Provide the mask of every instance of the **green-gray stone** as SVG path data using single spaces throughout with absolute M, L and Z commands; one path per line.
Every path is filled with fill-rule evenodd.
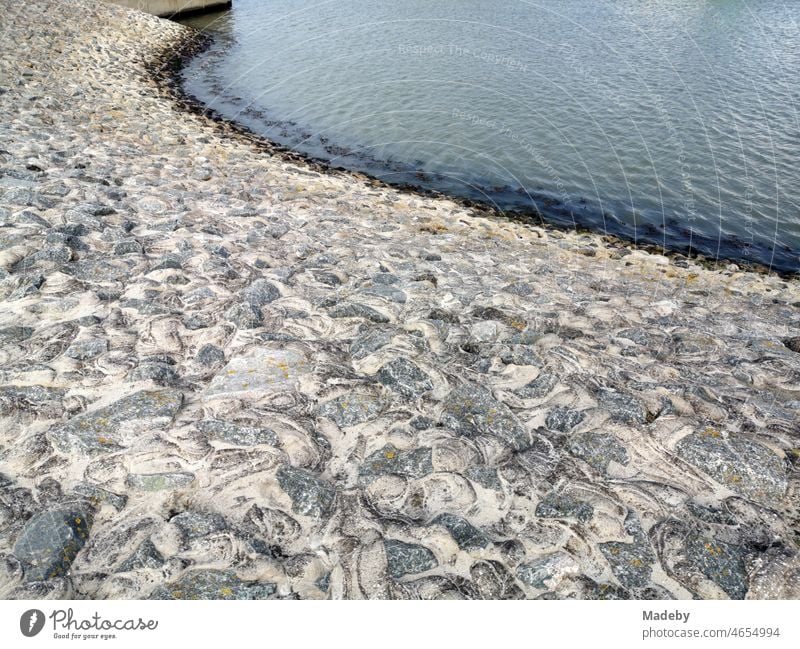
M 311 366 L 303 355 L 290 349 L 272 349 L 259 347 L 245 355 L 232 358 L 216 375 L 205 392 L 207 396 L 226 397 L 236 394 L 256 392 L 273 392 L 293 389 L 301 375 L 311 370 Z
M 407 476 L 413 478 L 420 478 L 433 472 L 432 457 L 432 450 L 428 447 L 423 447 L 402 451 L 390 444 L 387 445 L 367 457 L 360 469 L 361 476 L 370 477 L 386 474 L 391 474 Z
M 78 279 L 92 283 L 102 283 L 111 282 L 124 279 L 130 275 L 130 269 L 126 264 L 119 262 L 115 262 L 106 258 L 101 259 L 87 259 L 71 262 L 66 266 L 65 271 Z
M 318 477 L 307 470 L 289 466 L 285 466 L 278 470 L 277 475 L 278 482 L 281 488 L 292 500 L 292 510 L 296 513 L 317 518 L 325 518 L 333 512 L 336 498 L 336 490 L 330 483 Z
M 341 428 L 362 424 L 377 417 L 380 413 L 382 408 L 380 401 L 374 396 L 356 393 L 349 393 L 320 404 L 317 415 L 331 419 Z
M 394 330 L 388 329 L 377 328 L 369 330 L 355 338 L 350 345 L 350 354 L 354 360 L 359 360 L 378 350 L 382 347 L 390 343 L 395 333 Z
M 78 495 L 86 498 L 94 503 L 98 503 L 103 502 L 111 504 L 117 511 L 121 511 L 126 505 L 128 500 L 127 496 L 118 494 L 92 484 L 83 482 L 76 484 L 72 491 Z
M 492 435 L 505 442 L 515 450 L 523 450 L 530 445 L 530 437 L 508 407 L 494 398 L 488 390 L 475 386 L 462 386 L 451 391 L 444 400 L 441 423 L 461 435 L 472 438 L 484 435 Z
M 446 528 L 461 550 L 468 551 L 476 550 L 484 548 L 489 544 L 489 540 L 483 532 L 477 528 L 464 518 L 448 513 L 443 513 L 434 518 L 432 522 L 443 526 Z
M 331 318 L 351 318 L 360 317 L 378 323 L 384 323 L 389 322 L 389 318 L 373 308 L 359 303 L 342 303 L 337 305 L 328 312 Z
M 732 435 L 727 437 L 712 428 L 693 433 L 681 439 L 676 446 L 677 455 L 709 475 L 721 484 L 736 492 L 760 502 L 768 504 L 781 501 L 787 489 L 786 468 L 781 458 L 767 447 L 749 439 Z
M 261 307 L 279 298 L 280 293 L 277 287 L 266 279 L 260 279 L 255 281 L 242 291 L 241 296 L 245 302 L 257 307 Z
M 500 491 L 502 490 L 502 485 L 496 468 L 484 466 L 473 466 L 468 468 L 464 472 L 464 476 L 485 488 Z
M 610 412 L 612 419 L 626 423 L 646 423 L 647 419 L 647 410 L 643 404 L 637 399 L 629 395 L 609 389 L 602 388 L 598 391 L 597 396 L 599 402 L 602 407 Z
M 64 424 L 55 426 L 48 431 L 48 437 L 55 447 L 65 453 L 77 453 L 94 455 L 121 449 L 121 440 L 118 433 L 123 424 L 133 421 L 144 420 L 172 420 L 182 405 L 183 396 L 181 392 L 176 390 L 155 390 L 138 392 L 123 398 L 103 408 L 76 416 Z
M 68 571 L 75 558 L 86 542 L 93 522 L 92 511 L 78 505 L 69 507 L 46 511 L 35 516 L 26 523 L 13 549 L 13 553 L 23 565 L 26 581 L 40 581 L 62 576 Z
M 397 540 L 385 539 L 384 544 L 388 566 L 388 571 L 391 578 L 397 579 L 409 574 L 417 574 L 431 569 L 437 566 L 438 562 L 432 552 L 427 548 L 421 545 L 407 543 Z
M 186 573 L 174 583 L 159 586 L 151 593 L 148 599 L 155 600 L 256 600 L 272 598 L 277 591 L 277 586 L 270 582 L 245 581 L 239 578 L 233 571 L 225 570 L 197 570 Z
M 614 573 L 622 585 L 629 588 L 636 587 L 644 587 L 649 583 L 652 571 L 653 559 L 652 553 L 639 544 L 631 543 L 610 542 L 599 544 L 599 548 L 611 566 Z
M 61 400 L 68 390 L 61 388 L 54 388 L 46 386 L 32 385 L 34 386 L 0 386 L 0 416 L 12 415 L 16 410 L 37 415 L 58 415 L 62 409 Z
M 558 576 L 571 573 L 578 573 L 578 564 L 571 556 L 565 553 L 552 553 L 538 558 L 530 562 L 520 564 L 516 570 L 517 579 L 534 588 L 543 589 L 548 588 L 546 581 Z
M 279 442 L 277 434 L 269 429 L 241 425 L 214 419 L 200 420 L 196 425 L 198 429 L 212 439 L 220 440 L 227 443 L 240 446 L 252 446 L 264 444 L 277 446 Z
M 588 522 L 592 517 L 594 513 L 593 507 L 588 503 L 578 500 L 567 494 L 550 492 L 538 503 L 535 513 L 537 517 L 546 518 L 573 518 L 583 523 Z
M 567 407 L 557 406 L 550 411 L 546 418 L 546 428 L 564 433 L 568 432 L 577 425 L 584 419 L 584 413 Z
M 609 464 L 612 460 L 623 465 L 628 464 L 628 455 L 626 450 L 618 440 L 610 434 L 590 432 L 576 435 L 570 438 L 567 447 L 571 454 L 585 461 L 599 472 L 606 472 Z
M 205 512 L 187 511 L 176 515 L 170 519 L 170 523 L 176 525 L 181 531 L 186 539 L 190 540 L 203 537 L 213 533 L 226 529 L 227 525 L 224 518 L 221 514 L 214 512 Z
M 162 472 L 164 473 L 140 474 L 129 474 L 126 479 L 126 483 L 130 488 L 141 491 L 156 491 L 178 489 L 190 485 L 195 479 L 194 473 L 185 472 Z
M 154 545 L 149 539 L 145 539 L 137 548 L 132 555 L 122 563 L 118 569 L 118 572 L 127 572 L 142 569 L 153 569 L 158 568 L 164 564 L 164 558 Z
M 433 385 L 429 376 L 414 363 L 406 358 L 399 357 L 387 363 L 381 367 L 376 376 L 379 382 L 406 397 L 411 398 L 416 397 L 432 389 Z
M 687 540 L 686 553 L 688 561 L 696 568 L 728 594 L 731 599 L 744 599 L 748 589 L 747 572 L 741 549 L 733 545 L 710 538 L 703 537 L 699 535 L 693 535 Z

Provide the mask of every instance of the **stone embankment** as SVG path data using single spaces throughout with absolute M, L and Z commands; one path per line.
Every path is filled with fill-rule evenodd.
M 79 0 L 4 2 L 0 35 L 0 477 L 0 596 L 11 598 L 795 598 L 800 596 L 800 287 L 796 280 L 650 253 L 598 235 L 563 232 L 482 216 L 452 201 L 396 191 L 358 176 L 320 170 L 275 154 L 239 133 L 183 109 L 154 72 L 194 38 L 186 27 L 111 5 Z

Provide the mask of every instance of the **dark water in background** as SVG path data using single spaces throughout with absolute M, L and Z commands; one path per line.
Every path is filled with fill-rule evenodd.
M 192 61 L 184 72 L 186 90 L 215 110 L 272 140 L 335 165 L 365 171 L 390 182 L 410 183 L 490 202 L 503 209 L 534 210 L 553 221 L 588 226 L 636 240 L 701 251 L 709 255 L 761 262 L 781 270 L 800 270 L 800 2 L 773 0 L 419 0 L 235 0 L 232 11 L 185 21 L 216 35 L 213 47 Z

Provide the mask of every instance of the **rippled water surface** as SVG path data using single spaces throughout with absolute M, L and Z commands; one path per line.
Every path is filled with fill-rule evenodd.
M 549 220 L 590 226 L 635 239 L 766 263 L 785 270 L 800 269 L 800 115 L 800 3 L 775 0 L 441 0 L 334 0 L 236 0 L 231 11 L 186 21 L 215 35 L 214 44 L 185 69 L 186 89 L 214 109 L 269 138 L 340 166 L 366 171 L 391 182 L 411 183 L 491 202 L 504 209 L 534 210 Z

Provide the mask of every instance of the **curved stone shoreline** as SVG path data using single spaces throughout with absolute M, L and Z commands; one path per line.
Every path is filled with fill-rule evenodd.
M 3 8 L 0 55 L 0 302 L 0 597 L 107 598 L 576 598 L 797 598 L 800 594 L 800 352 L 800 290 L 797 281 L 653 254 L 596 235 L 561 232 L 481 216 L 453 201 L 401 192 L 345 173 L 329 173 L 274 155 L 228 125 L 214 125 L 167 97 L 150 69 L 194 38 L 189 29 L 139 13 L 85 0 L 36 0 Z

